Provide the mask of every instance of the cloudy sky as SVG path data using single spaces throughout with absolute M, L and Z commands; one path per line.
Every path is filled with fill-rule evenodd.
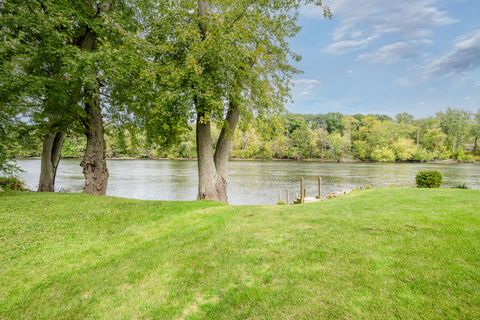
M 299 20 L 303 28 L 296 38 L 291 41 L 293 49 L 304 57 L 297 67 L 305 73 L 297 76 L 294 82 L 293 97 L 294 101 L 287 106 L 291 112 L 310 113 L 340 112 L 349 114 L 362 113 L 378 113 L 394 115 L 400 112 L 408 112 L 416 116 L 431 115 L 449 106 L 474 111 L 480 108 L 480 0 L 326 0 L 334 15 L 332 20 L 324 19 L 321 11 L 313 7 L 305 7 Z

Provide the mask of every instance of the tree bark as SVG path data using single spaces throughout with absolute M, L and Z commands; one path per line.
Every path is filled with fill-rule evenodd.
M 105 158 L 105 151 L 104 128 L 103 120 L 101 112 L 100 102 L 98 96 L 93 95 L 89 100 L 85 101 L 85 110 L 87 115 L 84 124 L 86 129 L 85 133 L 87 140 L 87 145 L 83 159 L 81 163 L 85 179 L 84 192 L 93 195 L 105 195 L 106 193 L 109 175 Z
M 238 106 L 231 100 L 229 107 L 226 117 L 224 125 L 219 136 L 214 156 L 215 163 L 218 173 L 222 176 L 226 178 L 228 175 L 228 162 L 230 153 L 232 148 L 231 144 L 232 138 L 237 126 L 240 116 L 240 112 Z
M 83 159 L 80 165 L 83 169 L 85 179 L 84 192 L 93 195 L 105 195 L 107 189 L 109 174 L 105 158 L 105 151 L 104 128 L 99 93 L 99 85 L 91 90 L 84 90 L 85 94 L 83 98 L 86 117 L 84 120 L 85 133 L 87 140 L 87 145 Z M 97 38 L 97 34 L 87 26 L 84 36 L 79 39 L 78 44 L 82 51 L 94 51 Z M 108 12 L 112 6 L 112 1 L 106 0 L 98 4 L 96 18 L 100 18 L 102 14 Z
M 198 193 L 198 200 L 206 199 L 227 202 L 226 185 L 218 173 L 215 165 L 211 134 L 211 126 L 210 121 L 206 120 L 202 112 L 198 112 L 197 115 L 196 134 L 196 138 L 198 157 L 198 174 L 199 178 Z
M 41 169 L 38 190 L 38 192 L 55 192 L 55 182 L 57 170 L 61 155 L 61 150 L 63 145 L 65 134 L 64 132 L 55 132 L 49 131 L 45 133 L 43 141 L 43 146 L 41 162 Z
M 213 150 L 211 135 L 211 125 L 209 121 L 206 121 L 204 116 L 200 111 L 197 115 L 197 125 L 196 129 L 198 158 L 198 170 L 199 178 L 198 199 L 214 200 L 224 202 L 228 202 L 227 191 L 228 169 L 229 156 L 231 151 L 231 141 L 240 117 L 240 113 L 238 107 L 231 101 L 229 107 L 224 125 L 222 129 L 216 145 L 215 152 Z

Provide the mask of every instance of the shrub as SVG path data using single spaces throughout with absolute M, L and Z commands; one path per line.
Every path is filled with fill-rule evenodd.
M 368 155 L 368 147 L 369 149 L 367 142 L 361 140 L 357 140 L 352 143 L 352 148 L 354 157 L 361 160 L 366 160 Z
M 471 154 L 466 153 L 462 150 L 455 155 L 455 157 L 458 161 L 469 162 L 473 162 L 475 159 L 475 157 Z
M 13 177 L 0 177 L 0 185 L 3 189 L 7 189 L 17 191 L 23 191 L 27 190 L 23 182 L 17 178 Z
M 438 188 L 441 186 L 443 179 L 441 172 L 437 171 L 430 171 L 424 170 L 426 171 L 421 171 L 417 173 L 416 178 L 416 183 L 418 188 Z
M 424 149 L 418 148 L 414 156 L 414 160 L 422 162 L 429 161 L 431 161 L 435 159 L 435 154 Z
M 401 138 L 399 139 L 393 143 L 392 147 L 397 159 L 401 161 L 405 161 L 412 160 L 416 154 L 418 148 L 417 147 L 414 141 L 410 139 Z
M 457 185 L 454 187 L 452 188 L 461 189 L 469 189 L 469 187 L 464 183 L 462 184 Z
M 371 155 L 371 159 L 378 162 L 394 162 L 396 158 L 395 153 L 390 149 L 386 147 L 381 147 L 383 148 L 378 148 L 373 151 Z

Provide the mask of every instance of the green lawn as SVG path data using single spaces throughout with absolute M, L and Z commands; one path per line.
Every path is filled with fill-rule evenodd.
M 292 206 L 225 206 L 209 202 L 175 202 L 141 201 L 73 194 L 8 193 L 0 195 L 0 319 L 81 319 L 85 318 L 108 319 L 369 319 L 480 319 L 480 191 L 447 189 L 430 190 L 416 189 L 384 189 L 357 192 L 344 197 L 317 203 Z

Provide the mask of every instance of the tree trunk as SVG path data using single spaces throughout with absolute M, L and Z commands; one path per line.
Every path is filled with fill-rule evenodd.
M 478 145 L 478 138 L 480 137 L 476 136 L 475 138 L 474 147 L 474 154 L 477 154 L 479 150 Z
M 43 146 L 41 162 L 41 169 L 38 190 L 38 192 L 55 192 L 55 181 L 57 170 L 61 155 L 61 150 L 63 145 L 65 134 L 64 132 L 55 132 L 49 131 L 45 133 L 43 141 Z
M 214 156 L 215 163 L 218 173 L 222 176 L 226 178 L 228 175 L 228 163 L 229 157 L 232 147 L 232 138 L 237 126 L 240 117 L 240 113 L 239 109 L 235 103 L 231 101 L 229 107 L 226 117 L 224 125 L 219 136 Z
M 199 177 L 198 200 L 204 199 L 228 202 L 227 193 L 228 167 L 229 157 L 231 150 L 231 144 L 232 138 L 239 120 L 240 114 L 238 107 L 231 101 L 224 125 L 219 136 L 214 154 L 211 137 L 211 127 L 210 122 L 204 120 L 204 116 L 200 111 L 197 116 L 197 125 L 196 129 L 198 157 L 198 171 Z
M 83 98 L 86 117 L 84 121 L 85 133 L 87 140 L 87 145 L 83 159 L 80 165 L 83 169 L 85 179 L 84 192 L 93 195 L 106 195 L 109 174 L 106 163 L 105 156 L 104 126 L 101 111 L 99 92 L 99 85 L 98 85 L 90 90 L 84 88 L 85 94 Z M 81 51 L 94 51 L 97 35 L 94 31 L 87 27 L 85 33 L 78 43 Z M 102 14 L 111 10 L 112 4 L 112 0 L 106 0 L 97 4 L 97 10 L 96 17 L 100 19 Z
M 85 180 L 84 192 L 93 195 L 105 195 L 106 193 L 109 175 L 105 158 L 105 151 L 104 128 L 101 112 L 100 102 L 98 96 L 92 96 L 89 100 L 85 102 L 85 110 L 87 115 L 84 123 L 86 131 L 87 145 L 81 165 L 84 174 Z
M 199 178 L 198 193 L 198 200 L 206 199 L 227 202 L 226 187 L 226 182 L 224 182 L 218 173 L 215 165 L 211 135 L 211 126 L 210 122 L 204 120 L 204 116 L 200 111 L 197 115 L 196 134 L 196 138 L 198 157 L 198 174 Z

